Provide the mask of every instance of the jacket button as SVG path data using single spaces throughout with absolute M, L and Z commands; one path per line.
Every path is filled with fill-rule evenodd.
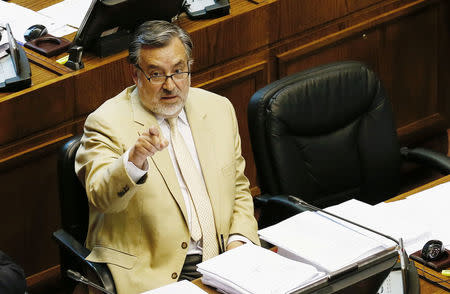
M 173 278 L 171 279 L 177 279 L 178 276 L 176 272 L 172 273 L 171 277 Z
M 189 245 L 185 242 L 181 242 L 183 243 L 181 245 L 182 249 L 186 249 L 188 246 Z

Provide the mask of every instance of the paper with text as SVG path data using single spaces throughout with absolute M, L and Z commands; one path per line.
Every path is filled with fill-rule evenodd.
M 296 215 L 272 226 L 260 230 L 259 234 L 261 238 L 277 246 L 281 249 L 280 253 L 289 252 L 289 258 L 295 258 L 300 261 L 310 263 L 327 272 L 333 272 L 364 258 L 372 255 L 385 249 L 384 244 L 376 240 L 367 237 L 359 232 L 349 229 L 334 221 L 315 212 L 308 211 Z
M 228 293 L 278 294 L 289 293 L 318 279 L 324 276 L 324 273 L 318 272 L 316 268 L 310 265 L 291 260 L 283 257 L 267 249 L 251 244 L 245 244 L 199 264 L 198 269 L 203 275 L 202 282 L 222 290 Z
M 373 206 L 362 202 L 358 200 L 353 199 L 325 209 L 327 211 L 364 226 L 391 237 L 398 241 L 401 237 L 407 252 L 411 253 L 417 250 L 417 243 L 422 245 L 431 237 L 430 232 L 423 223 L 412 221 L 418 215 L 412 215 L 410 211 L 404 206 L 404 201 L 393 202 L 385 205 L 381 205 Z M 335 219 L 338 222 L 347 227 L 360 232 L 365 235 L 381 242 L 387 246 L 393 246 L 397 243 L 384 237 L 355 226 L 344 221 Z

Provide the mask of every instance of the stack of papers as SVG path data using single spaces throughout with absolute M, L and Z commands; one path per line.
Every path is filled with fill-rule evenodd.
M 414 252 L 421 248 L 431 237 L 431 233 L 429 229 L 415 214 L 411 214 L 407 207 L 402 207 L 401 203 L 384 206 L 373 206 L 354 199 L 342 203 L 336 206 L 329 207 L 325 210 L 372 229 L 376 231 L 394 238 L 398 241 L 402 237 L 405 249 L 409 254 Z M 335 220 L 342 225 L 359 232 L 386 245 L 394 245 L 394 242 L 379 235 L 370 232 L 362 228 L 357 227 L 340 220 Z M 391 209 L 396 206 L 400 209 Z
M 279 247 L 280 254 L 289 258 L 315 265 L 319 270 L 329 273 L 340 269 L 386 249 L 396 246 L 396 242 L 380 235 L 322 212 L 316 212 L 308 211 L 294 216 L 277 224 L 259 231 L 260 238 Z M 387 203 L 383 203 L 373 206 L 354 199 L 342 203 L 325 209 L 326 211 L 386 235 L 398 241 L 402 238 L 407 254 L 411 254 L 421 249 L 428 240 L 435 239 L 441 240 L 446 248 L 450 248 L 450 231 L 445 219 L 450 205 L 450 181 L 419 193 L 410 196 L 404 200 Z
M 450 231 L 448 222 L 448 218 L 450 205 L 450 181 L 431 188 L 412 195 L 403 200 L 386 203 L 382 203 L 375 205 L 380 213 L 388 213 L 393 215 L 397 215 L 397 219 L 402 219 L 408 226 L 408 228 L 418 231 L 427 231 L 429 234 L 428 240 L 433 239 L 437 239 L 443 242 L 444 246 L 450 250 Z M 411 249 L 406 248 L 409 254 L 422 248 L 425 242 L 419 242 L 415 247 L 411 246 Z
M 324 273 L 320 272 L 313 266 L 285 258 L 278 254 L 267 249 L 251 244 L 245 244 L 199 264 L 197 269 L 203 274 L 202 283 L 216 288 L 220 291 L 231 294 L 270 294 L 275 293 L 280 294 L 293 292 L 324 277 Z
M 287 257 L 313 265 L 320 270 L 329 273 L 336 271 L 395 245 L 395 243 L 387 245 L 373 238 L 370 238 L 356 230 L 351 229 L 328 217 L 312 211 L 307 211 L 289 218 L 277 224 L 263 229 L 259 231 L 260 238 L 272 244 L 278 246 L 278 253 Z
M 250 244 L 243 245 L 199 264 L 197 269 L 203 274 L 202 282 L 215 288 L 222 292 L 232 294 L 254 294 L 291 293 L 314 283 L 325 280 L 333 272 L 397 245 L 394 241 L 324 213 L 307 211 L 259 231 L 260 238 L 278 246 L 278 253 Z M 329 212 L 387 235 L 396 240 L 402 237 L 409 255 L 430 239 L 441 239 L 448 249 L 450 242 L 450 231 L 444 220 L 450 206 L 450 182 L 411 196 L 404 200 L 372 206 L 357 200 L 350 200 L 325 209 Z M 187 293 L 204 294 L 203 290 L 188 282 L 172 284 L 143 294 Z
M 208 293 L 204 291 L 195 285 L 190 282 L 189 282 L 185 280 L 182 281 L 166 285 L 159 288 L 148 291 L 141 293 L 142 294 L 206 294 Z

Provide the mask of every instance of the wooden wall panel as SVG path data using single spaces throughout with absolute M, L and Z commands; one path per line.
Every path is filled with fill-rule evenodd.
M 442 108 L 438 107 L 440 100 L 446 101 L 445 96 L 438 96 L 439 89 L 438 68 L 440 63 L 439 48 L 439 39 L 445 39 L 445 35 L 440 35 L 439 28 L 439 5 L 432 5 L 423 10 L 411 14 L 380 28 L 382 35 L 380 53 L 380 74 L 392 101 L 401 140 L 407 144 L 425 140 L 439 133 L 443 133 L 448 126 L 446 122 L 446 114 Z
M 0 230 L 2 234 L 0 241 L 0 247 L 18 263 L 23 266 L 27 275 L 41 271 L 58 263 L 57 247 L 55 242 L 51 239 L 51 233 L 57 229 L 60 223 L 59 208 L 56 179 L 56 149 L 59 144 L 54 144 L 35 153 L 33 157 L 14 168 L 0 171 L 0 184 L 2 188 L 0 215 Z
M 133 82 L 129 70 L 129 66 L 126 59 L 117 59 L 102 65 L 88 71 L 85 71 L 75 77 L 75 97 L 77 97 L 75 104 L 75 112 L 77 117 L 81 115 L 87 115 L 97 108 L 105 101 L 121 92 L 124 88 L 133 84 Z
M 449 68 L 450 62 L 450 13 L 450 1 L 442 1 L 438 7 L 438 13 L 439 11 L 438 19 L 439 19 L 437 28 L 438 32 L 438 79 L 438 103 L 437 107 L 445 113 L 445 117 L 450 120 L 450 72 Z M 448 153 L 450 156 L 450 127 L 448 131 L 449 135 Z M 449 124 L 447 124 L 448 128 Z
M 369 7 L 378 2 L 382 2 L 382 0 L 345 1 L 339 0 L 317 0 L 313 1 L 307 0 L 288 0 L 279 2 L 279 9 L 286 12 L 286 15 L 280 21 L 280 33 L 279 40 L 293 35 L 301 31 L 305 31 L 312 28 L 346 16 L 363 8 Z
M 437 50 L 438 42 L 437 19 L 437 10 L 435 5 L 422 11 L 408 15 L 379 28 L 381 34 L 379 58 L 379 71 L 385 86 L 393 99 L 397 122 L 400 127 L 416 121 L 416 120 L 436 113 L 437 99 L 437 71 L 438 59 Z M 409 111 L 400 111 L 405 107 L 409 107 Z
M 379 48 L 378 44 L 379 40 L 379 32 L 375 30 L 369 30 L 356 32 L 349 37 L 345 36 L 341 39 L 333 40 L 332 44 L 325 44 L 319 47 L 315 50 L 310 51 L 306 45 L 303 51 L 295 51 L 295 50 L 277 55 L 278 62 L 278 77 L 281 78 L 285 76 L 323 64 L 340 61 L 351 60 L 356 60 L 363 61 L 372 68 L 376 69 L 378 65 L 377 63 Z
M 0 126 L 2 126 L 0 134 L 0 146 L 3 146 L 14 141 L 51 128 L 72 118 L 74 109 L 74 85 L 72 80 L 67 78 L 59 78 L 52 83 L 30 89 L 20 96 L 0 99 Z
M 7 253 L 19 264 L 23 267 L 27 275 L 35 274 L 59 263 L 58 251 L 55 243 L 51 238 L 51 234 L 60 227 L 59 202 L 57 188 L 57 176 L 56 172 L 58 151 L 64 142 L 73 135 L 81 132 L 84 120 L 76 120 L 44 133 L 16 143 L 11 146 L 0 146 L 0 185 L 4 187 L 2 195 L 2 204 L 0 208 L 0 230 L 2 234 L 0 241 L 0 248 Z M 20 150 L 24 146 L 29 146 L 24 150 Z
M 253 162 L 254 162 L 249 135 L 247 120 L 247 115 L 248 103 L 252 95 L 259 89 L 268 83 L 268 67 L 267 62 L 264 61 L 259 63 L 246 67 L 241 70 L 219 77 L 206 83 L 197 85 L 197 86 L 224 96 L 228 98 L 232 103 L 235 109 L 238 120 L 240 136 L 241 136 L 242 153 L 247 163 L 245 171 L 246 176 L 250 179 L 251 188 L 257 187 L 256 172 L 256 168 Z
M 356 60 L 364 62 L 378 74 L 390 98 L 396 119 L 400 141 L 404 144 L 412 144 L 426 139 L 439 133 L 443 134 L 448 126 L 448 117 L 442 108 L 437 106 L 444 104 L 446 99 L 445 95 L 439 96 L 438 74 L 439 58 L 438 51 L 440 39 L 445 39 L 444 35 L 439 35 L 439 12 L 442 7 L 437 4 L 428 6 L 424 9 L 419 10 L 415 7 L 405 7 L 370 20 L 329 36 L 277 55 L 278 65 L 278 76 L 282 77 L 318 65 L 345 60 Z
M 219 22 L 213 24 L 204 30 L 192 30 L 189 23 L 181 22 L 180 25 L 190 33 L 194 45 L 193 52 L 193 56 L 195 60 L 193 67 L 194 71 L 202 70 L 212 65 L 216 65 L 266 45 L 277 40 L 277 36 L 273 36 L 273 31 L 274 22 L 277 23 L 278 19 L 274 19 L 272 15 L 277 15 L 276 11 L 276 4 L 273 0 L 243 14 L 238 13 L 233 17 L 229 16 L 225 17 Z M 245 5 L 255 6 L 251 2 Z

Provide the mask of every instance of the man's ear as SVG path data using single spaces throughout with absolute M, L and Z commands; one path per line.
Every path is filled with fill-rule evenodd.
M 137 71 L 138 71 L 137 67 L 132 64 L 129 64 L 129 69 L 133 80 L 136 85 L 138 82 Z

